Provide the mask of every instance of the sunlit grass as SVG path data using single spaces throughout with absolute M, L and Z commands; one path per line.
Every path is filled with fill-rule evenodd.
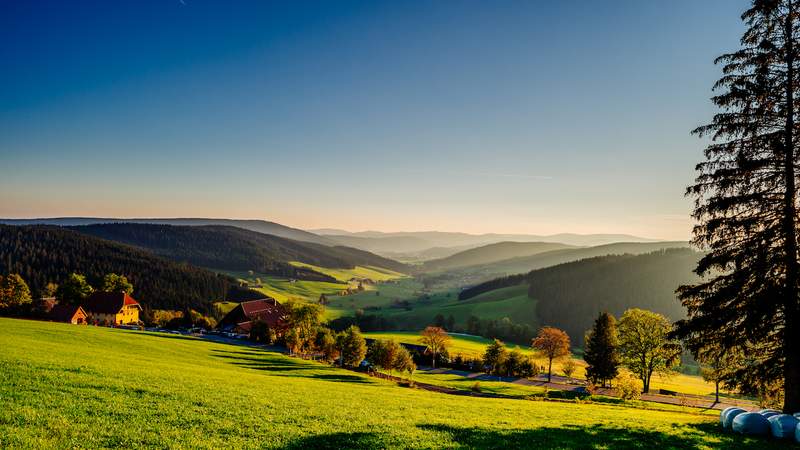
M 692 414 L 635 409 L 603 405 L 460 397 L 406 388 L 348 371 L 260 350 L 209 342 L 188 337 L 0 318 L 0 448 L 150 447 L 155 448 L 604 448 L 711 448 L 745 446 L 761 448 L 769 442 L 720 434 L 713 418 Z

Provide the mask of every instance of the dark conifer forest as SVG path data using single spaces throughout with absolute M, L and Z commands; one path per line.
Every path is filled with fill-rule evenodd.
M 134 285 L 133 296 L 143 304 L 151 308 L 176 309 L 191 308 L 209 312 L 211 302 L 225 298 L 235 284 L 235 280 L 188 264 L 170 261 L 135 248 L 78 233 L 72 230 L 50 226 L 10 226 L 0 225 L 0 273 L 19 273 L 29 284 L 34 296 L 38 295 L 47 283 L 59 283 L 73 272 L 84 274 L 92 286 L 98 286 L 104 275 L 110 273 L 125 275 Z
M 114 223 L 70 227 L 77 232 L 139 247 L 170 259 L 212 269 L 228 271 L 253 271 L 272 275 L 319 281 L 336 281 L 329 277 L 311 270 L 293 267 L 289 262 L 295 261 L 330 268 L 352 268 L 357 265 L 374 266 L 401 271 L 406 269 L 405 265 L 362 250 L 338 246 L 333 247 L 314 243 L 297 241 L 229 226 L 182 226 L 130 223 Z

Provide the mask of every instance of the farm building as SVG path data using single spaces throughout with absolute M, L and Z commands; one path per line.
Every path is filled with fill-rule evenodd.
M 119 325 L 126 324 L 135 324 L 139 322 L 139 314 L 141 307 L 139 303 L 129 295 L 125 293 L 115 292 L 94 292 L 82 305 L 84 310 L 92 322 L 103 324 Z
M 253 322 L 258 320 L 265 322 L 272 330 L 278 330 L 283 327 L 286 321 L 288 313 L 285 307 L 272 298 L 266 298 L 257 300 L 241 302 L 234 308 L 219 322 L 217 327 L 221 330 L 243 334 L 249 333 Z
M 47 314 L 47 319 L 52 321 L 69 323 L 74 324 L 83 324 L 87 323 L 88 315 L 81 306 L 65 304 L 56 304 L 51 307 Z

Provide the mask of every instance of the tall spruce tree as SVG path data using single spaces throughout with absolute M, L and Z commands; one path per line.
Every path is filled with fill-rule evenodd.
M 609 313 L 603 312 L 598 317 L 586 338 L 586 344 L 584 352 L 584 359 L 588 365 L 586 369 L 586 377 L 593 382 L 605 385 L 607 381 L 616 377 L 620 363 L 619 346 L 619 340 L 616 325 L 616 319 Z
M 714 104 L 721 109 L 711 123 L 694 131 L 697 135 L 710 137 L 712 141 L 705 151 L 705 161 L 698 164 L 696 182 L 686 190 L 696 201 L 693 216 L 698 222 L 694 229 L 694 243 L 707 251 L 695 270 L 704 279 L 699 284 L 681 287 L 678 291 L 689 318 L 677 324 L 675 335 L 685 340 L 695 354 L 705 348 L 737 349 L 751 356 L 751 362 L 740 367 L 730 379 L 735 386 L 745 391 L 755 391 L 764 385 L 782 383 L 784 387 L 784 411 L 800 412 L 800 351 L 795 347 L 800 340 L 800 303 L 798 299 L 798 208 L 797 201 L 798 151 L 796 118 L 798 106 L 798 0 L 753 0 L 752 6 L 741 16 L 747 27 L 738 51 L 720 56 L 716 63 L 723 65 L 723 76 L 715 85 Z

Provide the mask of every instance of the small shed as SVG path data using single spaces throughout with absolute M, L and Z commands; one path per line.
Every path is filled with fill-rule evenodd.
M 87 323 L 87 318 L 88 316 L 81 306 L 65 304 L 57 304 L 52 307 L 48 314 L 48 319 L 52 321 L 69 323 L 74 324 L 83 324 Z

